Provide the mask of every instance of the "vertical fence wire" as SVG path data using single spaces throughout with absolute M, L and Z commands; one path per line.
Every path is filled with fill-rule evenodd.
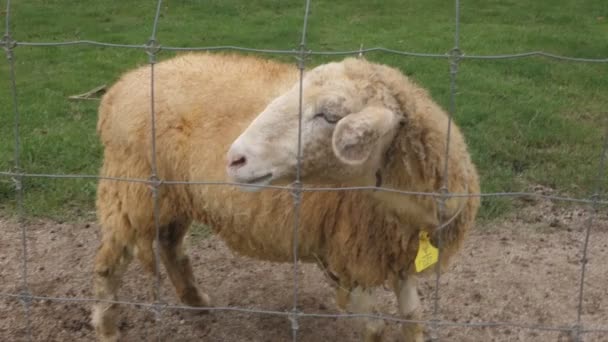
M 439 330 L 440 290 L 441 264 L 441 259 L 443 251 L 442 229 L 448 229 L 449 224 L 444 222 L 446 215 L 446 202 L 450 196 L 448 179 L 449 175 L 449 154 L 450 150 L 452 121 L 456 110 L 456 78 L 461 55 L 459 47 L 460 25 L 460 4 L 459 0 L 455 0 L 454 4 L 455 8 L 455 13 L 454 46 L 449 52 L 449 56 L 448 60 L 449 66 L 449 97 L 448 120 L 446 130 L 446 137 L 443 169 L 442 176 L 443 182 L 440 191 L 441 196 L 439 200 L 438 207 L 439 217 L 436 235 L 438 248 L 438 261 L 435 267 L 435 286 L 433 298 L 433 314 L 431 341 L 439 341 Z
M 293 193 L 294 201 L 294 216 L 293 239 L 293 303 L 291 321 L 292 341 L 296 342 L 298 338 L 297 332 L 299 328 L 298 317 L 298 291 L 299 287 L 298 268 L 298 238 L 300 221 L 302 194 L 301 172 L 302 152 L 302 127 L 303 105 L 303 99 L 304 91 L 303 87 L 304 73 L 307 55 L 306 47 L 306 43 L 310 5 L 310 0 L 306 0 L 299 51 L 298 57 L 299 83 L 298 118 L 297 153 L 296 176 Z
M 162 326 L 162 315 L 163 311 L 161 289 L 160 260 L 160 253 L 161 243 L 160 238 L 159 189 L 161 182 L 158 176 L 156 134 L 156 119 L 155 96 L 155 74 L 156 54 L 159 52 L 160 48 L 156 40 L 157 28 L 162 4 L 162 0 L 158 0 L 157 2 L 151 35 L 147 44 L 146 51 L 150 68 L 150 94 L 151 152 L 151 173 L 150 180 L 153 182 L 151 186 L 153 201 L 153 208 L 155 235 L 154 261 L 155 265 L 155 301 L 154 310 L 156 322 L 155 326 L 157 342 L 161 342 Z
M 578 291 L 578 300 L 576 324 L 574 328 L 575 338 L 575 342 L 581 342 L 582 340 L 581 334 L 582 326 L 582 316 L 584 296 L 584 286 L 586 274 L 586 268 L 588 261 L 587 257 L 588 253 L 588 248 L 593 222 L 593 216 L 598 214 L 599 208 L 599 201 L 602 190 L 602 181 L 606 174 L 606 160 L 608 152 L 608 118 L 604 118 L 605 122 L 605 129 L 603 145 L 601 151 L 598 168 L 598 173 L 593 185 L 592 196 L 593 201 L 592 205 L 592 209 L 585 223 L 585 234 L 581 259 L 581 270 L 580 281 Z
M 14 122 L 14 167 L 16 175 L 12 177 L 14 183 L 16 194 L 17 217 L 20 228 L 21 236 L 21 288 L 20 298 L 23 305 L 26 325 L 25 330 L 27 341 L 33 341 L 31 325 L 31 293 L 29 288 L 28 275 L 28 264 L 27 227 L 25 221 L 24 194 L 23 176 L 18 174 L 22 172 L 21 167 L 21 148 L 20 125 L 20 114 L 18 102 L 18 95 L 16 83 L 16 75 L 13 49 L 17 46 L 12 38 L 10 29 L 11 9 L 11 1 L 7 0 L 6 6 L 5 27 L 5 32 L 2 40 L 9 65 L 9 79 L 13 104 Z

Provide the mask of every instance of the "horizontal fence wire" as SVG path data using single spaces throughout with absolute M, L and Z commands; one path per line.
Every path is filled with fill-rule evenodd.
M 608 63 L 608 57 L 604 58 L 591 58 L 567 56 L 541 51 L 530 51 L 526 52 L 509 53 L 493 55 L 469 55 L 463 54 L 460 59 L 483 60 L 519 59 L 533 57 L 543 57 L 563 61 L 589 63 Z M 388 54 L 416 57 L 435 58 L 450 58 L 449 53 L 428 53 L 399 50 L 381 47 L 368 48 L 336 51 L 323 51 L 307 50 L 306 55 L 331 56 L 337 56 L 358 55 L 362 53 L 382 52 Z M 264 54 L 289 55 L 297 56 L 302 53 L 296 49 L 265 49 L 228 45 L 222 46 L 181 47 L 175 46 L 158 46 L 159 50 L 174 51 L 231 51 L 252 52 Z M 144 44 L 121 44 L 102 42 L 91 40 L 73 40 L 75 41 L 53 42 L 22 42 L 18 41 L 14 42 L 17 46 L 38 47 L 87 46 L 139 49 L 145 50 L 148 46 Z
M 159 237 L 158 208 L 158 191 L 160 186 L 181 185 L 252 187 L 290 191 L 294 196 L 294 211 L 299 211 L 301 193 L 307 192 L 350 191 L 374 191 L 394 193 L 406 196 L 430 196 L 445 203 L 446 199 L 475 197 L 486 198 L 501 197 L 531 199 L 542 199 L 591 205 L 596 214 L 601 206 L 608 205 L 608 200 L 602 198 L 602 177 L 605 172 L 608 147 L 608 125 L 601 154 L 597 180 L 589 198 L 578 198 L 529 192 L 449 193 L 445 182 L 440 192 L 419 192 L 372 186 L 348 187 L 307 187 L 302 185 L 300 179 L 300 148 L 298 148 L 298 176 L 293 184 L 286 186 L 256 185 L 221 181 L 187 181 L 159 179 L 156 168 L 156 144 L 154 94 L 154 68 L 157 54 L 163 51 L 235 51 L 279 55 L 291 55 L 298 58 L 301 75 L 300 82 L 300 119 L 302 104 L 302 81 L 305 57 L 310 56 L 337 56 L 360 55 L 366 53 L 379 53 L 413 57 L 447 59 L 450 64 L 450 117 L 446 144 L 444 178 L 448 175 L 449 130 L 455 107 L 455 79 L 459 62 L 466 60 L 509 60 L 538 57 L 565 62 L 596 63 L 608 63 L 608 58 L 594 58 L 565 56 L 542 51 L 535 51 L 488 55 L 468 55 L 459 50 L 459 1 L 455 0 L 455 20 L 454 47 L 446 53 L 434 53 L 416 52 L 377 47 L 337 51 L 318 51 L 306 49 L 306 37 L 310 0 L 305 0 L 305 11 L 301 41 L 298 49 L 263 49 L 230 45 L 194 47 L 162 46 L 156 41 L 156 37 L 162 1 L 158 0 L 150 40 L 145 44 L 127 44 L 111 43 L 92 40 L 77 40 L 57 42 L 30 42 L 13 40 L 10 30 L 10 0 L 6 7 L 5 33 L 0 42 L 6 52 L 9 64 L 15 121 L 15 166 L 13 171 L 0 171 L 0 177 L 8 177 L 15 183 L 22 247 L 22 293 L 0 293 L 0 297 L 19 300 L 24 304 L 28 340 L 32 340 L 30 317 L 31 306 L 34 300 L 80 303 L 105 303 L 126 305 L 153 309 L 156 314 L 156 339 L 161 340 L 161 319 L 163 310 L 222 311 L 266 315 L 285 316 L 291 320 L 293 341 L 297 341 L 298 318 L 359 318 L 378 319 L 398 323 L 417 323 L 430 326 L 435 330 L 439 327 L 490 328 L 508 327 L 532 330 L 574 333 L 578 341 L 584 333 L 608 333 L 608 326 L 585 329 L 581 324 L 582 306 L 584 291 L 586 258 L 592 225 L 592 214 L 586 222 L 582 253 L 576 324 L 572 326 L 556 326 L 510 322 L 460 322 L 439 320 L 439 268 L 436 273 L 433 320 L 409 320 L 394 316 L 359 313 L 332 314 L 310 313 L 298 310 L 297 243 L 298 215 L 294 223 L 294 280 L 293 307 L 291 311 L 278 311 L 239 307 L 194 307 L 164 304 L 160 299 L 159 255 L 157 246 L 155 251 L 156 273 L 156 303 L 104 300 L 92 298 L 38 296 L 31 294 L 28 288 L 27 255 L 27 233 L 23 205 L 23 179 L 31 178 L 104 180 L 145 184 L 151 188 L 155 207 L 154 213 L 157 242 Z M 69 46 L 140 49 L 148 53 L 151 72 L 150 86 L 151 98 L 151 111 L 152 171 L 149 179 L 106 177 L 94 175 L 30 173 L 22 171 L 20 164 L 20 139 L 19 128 L 20 120 L 14 69 L 13 50 L 18 47 L 71 47 Z M 298 132 L 298 146 L 301 146 L 301 128 Z
M 567 326 L 555 326 L 539 324 L 530 324 L 514 322 L 487 322 L 483 321 L 475 322 L 464 322 L 440 320 L 436 321 L 432 320 L 412 320 L 390 315 L 357 313 L 319 313 L 300 311 L 295 313 L 291 310 L 287 311 L 268 310 L 235 306 L 209 307 L 192 307 L 190 306 L 163 304 L 163 310 L 180 310 L 197 312 L 204 311 L 227 312 L 232 312 L 248 314 L 257 314 L 271 316 L 279 316 L 290 317 L 294 315 L 303 318 L 338 318 L 353 319 L 362 318 L 377 319 L 395 323 L 416 323 L 426 325 L 435 324 L 448 327 L 486 328 L 499 327 L 509 327 L 529 330 L 548 331 L 574 331 L 577 327 Z M 16 294 L 8 293 L 0 293 L 0 297 L 10 298 L 16 300 L 25 297 L 29 301 L 42 301 L 72 303 L 104 303 L 122 305 L 140 308 L 154 309 L 157 303 L 114 300 L 103 300 L 84 297 L 60 297 Z M 608 326 L 603 325 L 595 328 L 585 329 L 580 329 L 581 333 L 608 333 Z
M 560 202 L 568 202 L 584 204 L 596 204 L 600 206 L 608 205 L 608 200 L 602 199 L 601 195 L 594 195 L 589 198 L 574 197 L 554 195 L 548 195 L 532 192 L 498 192 L 464 193 L 452 192 L 448 193 L 408 191 L 385 187 L 369 186 L 313 187 L 303 186 L 299 188 L 302 192 L 323 192 L 346 191 L 374 191 L 392 193 L 408 196 L 424 196 L 438 198 L 444 197 L 453 198 L 463 198 L 478 197 L 482 198 L 501 197 L 507 197 L 527 199 L 545 199 Z M 296 187 L 289 185 L 284 186 L 276 185 L 264 185 L 222 181 L 183 181 L 154 179 L 111 177 L 92 175 L 66 174 L 49 174 L 5 172 L 0 172 L 0 177 L 7 177 L 12 178 L 17 177 L 32 178 L 67 179 L 81 179 L 114 181 L 119 182 L 142 183 L 152 186 L 156 184 L 169 185 L 225 186 L 244 187 L 278 190 L 294 191 Z

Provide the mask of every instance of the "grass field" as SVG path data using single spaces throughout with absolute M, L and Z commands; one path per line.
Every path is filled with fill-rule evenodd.
M 560 193 L 579 196 L 587 195 L 597 171 L 602 135 L 608 114 L 608 63 L 587 64 L 562 62 L 535 57 L 526 59 L 493 61 L 465 60 L 459 68 L 456 120 L 465 133 L 481 175 L 483 191 L 518 191 L 537 183 L 557 189 Z M 32 173 L 75 174 L 96 174 L 100 164 L 101 151 L 95 132 L 97 101 L 68 102 L 67 96 L 83 92 L 102 84 L 111 84 L 122 72 L 147 62 L 147 55 L 140 50 L 87 47 L 19 47 L 15 51 L 19 109 L 21 114 L 22 170 Z M 496 54 L 541 50 L 562 55 L 593 58 L 608 58 L 608 8 L 603 0 L 518 1 L 514 0 L 469 0 L 462 3 L 460 47 L 467 55 Z M 418 52 L 445 53 L 454 46 L 454 7 L 451 1 L 316 1 L 312 0 L 307 47 L 314 50 L 338 50 L 377 46 Z M 305 1 L 182 1 L 165 2 L 157 31 L 160 45 L 187 46 L 237 45 L 261 48 L 296 49 L 299 42 Z M 154 1 L 37 0 L 13 2 L 11 28 L 16 41 L 53 42 L 82 39 L 131 44 L 144 44 L 150 36 L 155 6 Z M 26 214 L 71 220 L 89 216 L 93 208 L 95 182 L 87 180 L 26 179 Z M 367 58 L 398 67 L 428 89 L 439 103 L 446 107 L 449 99 L 448 65 L 446 59 L 430 59 L 371 53 Z M 8 79 L 8 64 L 4 58 L 0 65 L 0 170 L 13 170 L 13 109 Z M 0 212 L 11 213 L 14 209 L 15 195 L 11 180 L 0 176 Z M 491 200 L 484 203 L 484 216 L 492 217 L 508 210 L 513 204 L 506 200 Z M 309 59 L 309 65 L 315 65 L 331 59 L 316 57 Z M 158 58 L 169 58 L 172 53 L 162 52 Z M 293 57 L 271 57 L 294 62 Z

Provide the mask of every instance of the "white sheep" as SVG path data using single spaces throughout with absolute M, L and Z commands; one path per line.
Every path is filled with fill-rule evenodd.
M 227 179 L 252 184 L 285 184 L 293 181 L 296 168 L 299 97 L 298 70 L 293 66 L 253 57 L 207 53 L 182 55 L 155 65 L 155 97 L 158 176 L 164 180 L 191 181 L 222 181 Z M 302 126 L 302 180 L 305 185 L 376 185 L 408 191 L 438 192 L 444 184 L 443 171 L 448 117 L 424 91 L 394 69 L 359 59 L 348 58 L 341 62 L 322 65 L 305 72 Z M 403 318 L 420 319 L 415 259 L 422 244 L 419 232 L 428 232 L 434 241 L 442 241 L 441 264 L 443 268 L 458 249 L 466 233 L 473 224 L 480 203 L 477 197 L 452 198 L 445 203 L 444 217 L 439 217 L 438 202 L 430 196 L 405 196 L 389 192 L 367 191 L 303 192 L 297 250 L 300 261 L 318 263 L 337 283 L 338 306 L 354 312 L 370 313 L 375 310 L 369 291 L 388 282 L 396 293 Z M 159 187 L 160 256 L 181 302 L 191 306 L 210 306 L 209 297 L 197 290 L 188 256 L 184 252 L 182 241 L 193 219 L 209 225 L 234 252 L 262 260 L 285 262 L 293 261 L 294 204 L 291 192 L 272 189 L 247 193 L 233 186 L 172 184 Z M 98 216 L 103 236 L 95 261 L 94 294 L 98 300 L 115 300 L 119 283 L 133 254 L 151 274 L 156 272 L 153 249 L 155 230 L 153 201 L 147 184 L 100 180 L 97 195 Z M 148 178 L 151 174 L 150 67 L 141 67 L 124 75 L 104 96 L 99 111 L 98 131 L 104 147 L 102 177 Z M 459 129 L 452 125 L 447 185 L 452 193 L 479 193 L 478 177 Z M 94 305 L 92 321 L 100 341 L 118 340 L 116 303 L 99 302 Z M 368 320 L 364 333 L 366 341 L 381 340 L 384 323 L 379 320 Z M 423 333 L 420 324 L 403 324 L 405 341 L 422 341 Z M 448 218 L 451 222 L 440 231 L 435 229 Z

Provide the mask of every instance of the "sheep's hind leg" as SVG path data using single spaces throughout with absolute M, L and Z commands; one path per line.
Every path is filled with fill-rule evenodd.
M 157 288 L 156 277 L 160 277 L 160 275 L 157 275 L 156 258 L 153 247 L 153 241 L 154 239 L 152 234 L 149 234 L 149 236 L 139 236 L 136 242 L 136 247 L 134 253 L 136 257 L 142 266 L 145 272 L 153 277 L 153 281 L 149 282 L 149 293 L 150 297 L 155 302 L 159 300 L 159 294 L 157 293 L 160 289 Z M 150 232 L 155 234 L 155 229 L 150 231 Z
M 129 246 L 118 238 L 113 236 L 105 236 L 99 249 L 96 256 L 94 270 L 94 295 L 96 299 L 104 301 L 116 301 L 118 288 L 122 277 L 132 257 L 132 252 Z M 100 341 L 107 342 L 111 342 L 118 341 L 119 333 L 116 322 L 118 314 L 117 303 L 98 302 L 93 305 L 92 320 L 92 324 Z
M 189 306 L 198 307 L 206 307 L 210 306 L 210 300 L 207 294 L 199 292 L 196 286 L 191 263 L 189 256 L 185 253 L 183 243 L 184 237 L 191 222 L 188 221 L 184 222 L 174 221 L 166 227 L 160 237 L 161 257 L 170 278 L 175 288 L 177 295 L 181 302 Z
M 348 311 L 355 313 L 368 314 L 373 314 L 376 310 L 375 299 L 372 290 L 368 289 L 364 289 L 357 287 L 350 293 L 349 300 Z M 382 341 L 382 337 L 385 327 L 385 323 L 382 319 L 365 318 L 364 335 L 364 342 L 378 342 Z
M 398 301 L 399 311 L 403 318 L 407 320 L 420 320 L 420 300 L 417 291 L 417 278 L 413 275 L 406 275 L 403 280 L 402 278 L 395 280 L 394 289 Z M 417 323 L 402 323 L 402 331 L 405 342 L 424 342 L 422 324 Z

